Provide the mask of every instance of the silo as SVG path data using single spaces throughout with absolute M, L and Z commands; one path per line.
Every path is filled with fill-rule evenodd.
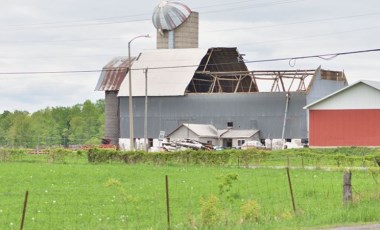
M 163 0 L 155 9 L 153 13 L 152 19 L 153 23 L 157 30 L 157 49 L 189 48 L 198 48 L 199 26 L 199 16 L 198 12 L 193 12 L 189 7 L 184 4 L 180 2 L 174 1 L 169 1 Z

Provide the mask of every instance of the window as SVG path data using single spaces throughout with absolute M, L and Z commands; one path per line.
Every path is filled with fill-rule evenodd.
M 242 146 L 245 142 L 245 140 L 238 140 L 238 146 Z
M 227 126 L 228 128 L 232 128 L 233 127 L 233 123 L 234 122 L 231 121 L 227 122 Z
M 210 145 L 212 145 L 212 141 L 211 140 L 207 140 L 207 144 Z
M 153 145 L 153 138 L 148 138 L 148 147 L 152 147 Z

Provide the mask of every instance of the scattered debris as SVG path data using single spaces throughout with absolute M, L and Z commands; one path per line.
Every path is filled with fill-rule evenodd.
M 214 146 L 209 144 L 203 143 L 194 140 L 188 139 L 184 139 L 186 140 L 174 141 L 164 142 L 162 143 L 162 147 L 152 147 L 150 148 L 150 152 L 167 151 L 176 151 L 189 149 L 198 150 L 214 150 L 213 148 Z
M 265 147 L 260 141 L 255 141 L 255 140 L 253 141 L 249 141 L 245 142 L 242 146 L 241 144 L 241 149 L 255 148 L 260 149 L 266 149 L 266 145 Z

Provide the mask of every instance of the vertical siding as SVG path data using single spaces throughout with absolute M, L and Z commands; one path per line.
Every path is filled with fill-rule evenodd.
M 380 109 L 376 109 L 372 110 L 310 110 L 310 145 L 313 146 L 380 146 Z
M 227 122 L 233 122 L 235 129 L 249 129 L 252 125 L 252 120 L 258 126 L 254 128 L 260 130 L 261 139 L 271 138 L 272 139 L 281 138 L 286 101 L 286 92 L 276 92 L 278 93 L 222 94 L 190 94 L 185 96 L 173 97 L 148 97 L 148 138 L 157 138 L 160 130 L 170 133 L 183 123 L 206 124 L 211 124 L 220 129 L 227 128 Z M 306 104 L 306 95 L 302 92 L 292 92 L 290 97 L 287 122 L 285 132 L 285 138 L 307 138 L 306 119 L 306 112 L 303 108 Z M 134 109 L 134 136 L 137 138 L 143 138 L 144 116 L 144 97 L 134 97 L 133 101 Z M 128 97 L 120 97 L 120 138 L 129 138 L 129 118 Z

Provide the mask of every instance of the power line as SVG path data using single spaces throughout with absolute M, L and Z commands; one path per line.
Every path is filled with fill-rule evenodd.
M 269 28 L 285 26 L 292 25 L 301 24 L 305 24 L 318 22 L 322 22 L 347 19 L 350 18 L 364 17 L 369 16 L 380 15 L 380 12 L 372 12 L 374 13 L 360 14 L 352 15 L 336 17 L 325 18 L 317 19 L 313 19 L 302 21 L 298 21 L 286 23 L 277 24 L 273 25 L 266 25 L 249 27 L 245 27 L 233 28 L 216 30 L 204 31 L 203 33 L 223 32 L 228 31 L 236 31 L 243 30 L 258 29 Z
M 266 3 L 261 3 L 252 5 L 233 7 L 231 8 L 218 10 L 214 10 L 202 12 L 204 14 L 215 13 L 227 11 L 230 12 L 240 10 L 245 10 L 253 8 L 263 7 L 279 5 L 287 4 L 297 2 L 304 1 L 308 1 L 306 0 L 287 0 L 283 1 L 278 1 Z
M 258 29 L 278 27 L 290 25 L 303 24 L 318 22 L 337 20 L 341 20 L 349 18 L 363 17 L 368 16 L 379 15 L 380 12 L 373 12 L 375 13 L 360 14 L 344 16 L 339 17 L 319 19 L 302 21 L 292 22 L 280 24 L 272 25 L 268 25 L 249 27 L 233 28 L 217 30 L 202 32 L 205 33 L 221 32 L 228 31 L 234 31 L 254 29 Z M 98 41 L 117 40 L 126 39 L 122 36 L 120 37 L 108 37 L 102 38 L 80 39 L 71 39 L 61 40 L 39 41 L 19 41 L 15 40 L 7 41 L 0 41 L 0 45 L 2 43 L 8 44 L 11 43 L 44 43 L 67 42 L 77 42 L 94 41 Z M 299 39 L 300 38 L 306 38 L 318 36 L 323 36 L 351 32 L 364 30 L 376 28 L 377 26 L 374 27 L 370 27 L 339 32 L 335 32 L 326 34 L 319 35 L 315 35 L 304 37 L 300 37 L 288 39 L 287 40 Z M 285 41 L 283 40 L 271 40 L 273 41 L 255 42 L 254 43 L 263 43 L 274 42 Z M 248 43 L 248 44 L 252 44 L 252 43 Z
M 256 60 L 248 61 L 243 62 L 245 63 L 258 63 L 267 62 L 288 61 L 306 59 L 314 58 L 318 58 L 326 60 L 331 60 L 339 56 L 358 54 L 364 53 L 375 52 L 379 52 L 380 48 L 378 49 L 360 50 L 356 51 L 352 51 L 336 53 L 323 54 L 315 55 L 301 56 L 281 58 L 267 59 Z M 0 72 L 0 75 L 18 75 L 41 74 L 63 74 L 86 73 L 98 73 L 104 71 L 118 71 L 123 68 L 121 67 L 116 70 L 114 69 L 90 70 L 77 70 L 55 71 L 46 71 L 24 72 Z M 148 67 L 148 69 L 154 70 L 155 69 L 172 69 L 185 68 L 196 67 L 200 65 L 183 65 L 181 66 L 170 66 L 152 67 Z M 242 63 L 230 62 L 230 63 L 208 64 L 211 65 L 225 65 L 240 64 Z M 132 68 L 131 70 L 145 70 L 146 68 L 135 68 L 137 69 Z M 127 67 L 123 67 L 126 69 Z
M 246 43 L 240 44 L 240 46 L 242 46 L 261 43 L 271 43 L 296 40 L 307 38 L 322 37 L 326 36 L 333 35 L 348 33 L 360 31 L 370 30 L 375 29 L 380 27 L 380 25 L 376 25 L 374 26 L 356 29 L 327 33 L 321 34 L 317 34 L 305 36 L 296 37 L 284 39 L 272 40 L 261 41 Z M 112 37 L 110 38 L 105 38 L 83 39 L 72 39 L 62 40 L 40 41 L 30 41 L 26 43 L 46 43 L 67 42 L 78 42 L 99 41 L 103 41 L 118 40 L 125 39 L 125 37 Z M 0 41 L 0 44 L 5 43 L 5 44 L 14 43 L 23 43 L 27 41 Z
M 126 23 L 133 22 L 150 21 L 150 18 L 134 19 L 127 20 L 121 21 L 105 21 L 103 20 L 115 19 L 132 18 L 138 16 L 144 16 L 149 14 L 143 12 L 142 14 L 128 15 L 126 16 L 110 17 L 88 20 L 80 20 L 63 22 L 53 23 L 43 23 L 10 25 L 6 25 L 0 26 L 0 28 L 5 29 L 37 29 L 49 27 L 57 28 L 68 27 L 91 26 L 105 25 Z M 242 10 L 261 7 L 265 7 L 286 4 L 302 1 L 308 1 L 306 0 L 280 0 L 278 1 L 269 2 L 265 3 L 261 3 L 250 5 L 231 7 L 224 9 L 205 11 L 201 11 L 202 14 L 207 14 L 227 11 L 229 12 L 238 10 Z M 193 8 L 195 9 L 208 8 L 218 6 L 229 5 L 233 5 L 241 3 L 250 2 L 256 0 L 247 1 L 242 1 L 231 3 L 224 3 L 205 6 L 197 7 Z M 80 24 L 74 24 L 78 22 Z
M 193 8 L 196 9 L 208 8 L 215 7 L 229 5 L 234 5 L 242 3 L 253 2 L 260 1 L 258 0 L 247 0 L 243 1 L 233 2 L 226 3 L 222 3 L 210 5 L 197 7 Z
M 244 46 L 249 45 L 261 43 L 273 43 L 280 42 L 297 40 L 307 38 L 323 37 L 325 36 L 341 34 L 354 32 L 361 31 L 376 29 L 380 27 L 380 25 L 376 25 L 376 26 L 362 28 L 349 30 L 334 32 L 321 34 L 317 34 L 305 36 L 296 37 L 284 39 L 272 40 L 260 41 L 256 42 L 246 43 L 240 44 L 240 46 Z

